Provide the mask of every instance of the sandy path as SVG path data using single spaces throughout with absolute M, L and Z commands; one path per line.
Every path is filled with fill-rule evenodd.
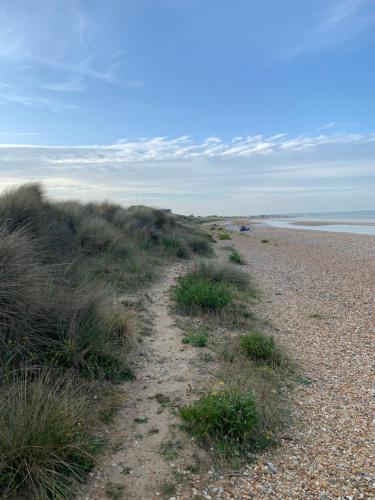
M 173 323 L 169 310 L 169 290 L 182 268 L 177 266 L 166 273 L 160 283 L 152 287 L 148 292 L 145 305 L 153 327 L 153 333 L 149 336 L 145 336 L 135 357 L 139 361 L 135 369 L 136 381 L 124 383 L 125 402 L 118 414 L 113 429 L 109 430 L 113 445 L 94 473 L 88 489 L 82 497 L 92 499 L 113 498 L 140 499 L 150 500 L 159 497 L 160 484 L 168 480 L 175 482 L 175 471 L 185 469 L 191 459 L 192 449 L 187 444 L 187 436 L 176 429 L 175 425 L 178 421 L 176 406 L 191 399 L 195 379 L 200 372 L 194 361 L 197 352 L 181 343 L 182 333 Z M 167 444 L 167 455 L 162 453 L 162 447 Z M 108 489 L 113 492 L 108 494 Z
M 206 485 L 205 492 L 216 498 L 212 493 L 214 487 L 223 486 L 226 493 L 220 498 L 315 499 L 340 499 L 375 498 L 375 237 L 369 236 L 315 232 L 297 230 L 255 227 L 246 236 L 234 235 L 231 242 L 247 261 L 247 268 L 255 277 L 263 293 L 263 299 L 258 307 L 257 315 L 270 319 L 277 329 L 277 338 L 288 347 L 312 381 L 311 385 L 299 385 L 296 392 L 294 409 L 295 425 L 288 433 L 289 437 L 280 448 L 260 456 L 255 464 L 249 466 L 239 475 L 224 481 L 214 481 Z M 271 460 L 278 473 L 272 473 L 265 465 Z

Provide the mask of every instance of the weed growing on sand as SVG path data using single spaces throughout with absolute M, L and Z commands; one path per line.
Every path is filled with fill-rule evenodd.
M 180 412 L 183 419 L 186 423 L 188 428 L 199 441 L 207 446 L 215 446 L 218 450 L 226 455 L 233 454 L 234 450 L 238 453 L 246 453 L 257 447 L 259 430 L 258 429 L 258 417 L 256 403 L 253 396 L 250 392 L 245 394 L 233 390 L 233 391 L 214 392 L 200 398 L 191 405 L 183 407 Z
M 219 234 L 218 236 L 219 240 L 231 240 L 231 237 L 229 233 L 224 231 L 220 233 Z
M 262 238 L 261 243 L 269 243 L 269 240 L 267 239 L 263 239 Z
M 314 319 L 321 320 L 325 319 L 324 315 L 318 312 L 312 314 L 308 317 L 311 319 Z
M 182 342 L 182 343 L 187 344 L 189 344 L 195 347 L 204 347 L 207 345 L 208 339 L 208 334 L 207 330 L 204 330 L 200 333 L 189 333 L 183 337 Z
M 235 264 L 242 265 L 244 264 L 244 261 L 241 255 L 236 251 L 232 251 L 232 252 L 229 256 L 230 263 L 231 262 Z
M 267 362 L 271 364 L 280 364 L 282 356 L 277 346 L 273 337 L 256 331 L 244 335 L 240 337 L 240 345 L 244 354 L 248 357 L 255 360 Z

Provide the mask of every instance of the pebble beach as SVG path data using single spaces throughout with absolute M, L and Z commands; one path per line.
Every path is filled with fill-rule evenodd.
M 238 472 L 196 484 L 195 492 L 206 498 L 257 499 L 375 499 L 375 236 L 370 236 L 264 227 L 253 225 L 246 235 L 232 233 L 232 244 L 243 256 L 262 293 L 262 299 L 257 307 L 256 314 L 271 321 L 275 328 L 275 337 L 286 346 L 303 369 L 304 378 L 293 394 L 293 426 L 286 433 L 279 448 L 257 457 L 256 462 Z M 229 242 L 221 242 L 222 247 Z

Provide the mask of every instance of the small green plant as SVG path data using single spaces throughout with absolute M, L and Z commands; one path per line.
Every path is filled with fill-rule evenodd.
M 233 298 L 233 294 L 228 285 L 224 283 L 214 282 L 196 273 L 189 273 L 180 279 L 175 291 L 175 296 L 178 303 L 188 309 L 192 312 L 197 311 L 209 312 L 210 311 L 222 311 L 226 306 L 232 302 Z
M 263 334 L 263 333 L 255 331 L 241 337 L 240 341 L 240 345 L 242 350 L 246 356 L 255 360 L 264 361 L 277 364 L 279 363 L 281 358 L 279 350 L 277 346 L 273 337 Z
M 237 251 L 233 251 L 229 256 L 229 259 L 232 263 L 240 265 L 244 264 L 243 258 L 242 257 Z
M 167 498 L 171 497 L 175 495 L 177 490 L 176 483 L 171 481 L 165 481 L 159 484 L 158 489 L 160 490 L 159 493 L 163 496 L 161 497 Z
M 195 333 L 197 334 L 192 333 L 185 335 L 183 339 L 182 338 L 182 343 L 187 344 L 189 344 L 195 347 L 204 347 L 206 346 L 208 341 L 208 337 L 207 332 L 202 332 L 204 333 Z
M 183 407 L 180 412 L 183 419 L 187 424 L 187 428 L 202 444 L 210 446 L 215 445 L 217 449 L 225 454 L 230 454 L 234 452 L 241 453 L 249 451 L 256 446 L 258 430 L 258 417 L 255 400 L 253 396 L 250 392 L 244 394 L 238 391 L 230 391 L 219 393 L 212 393 L 202 397 L 189 406 Z
M 324 319 L 324 315 L 318 312 L 312 314 L 308 317 L 312 319 L 322 320 Z
M 230 234 L 227 232 L 220 232 L 218 236 L 219 240 L 230 240 L 231 238 Z
M 269 240 L 267 239 L 263 239 L 262 238 L 261 243 L 269 243 Z

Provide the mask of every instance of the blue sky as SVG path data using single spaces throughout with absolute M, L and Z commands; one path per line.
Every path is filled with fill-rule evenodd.
M 0 2 L 0 189 L 29 180 L 42 180 L 51 196 L 62 198 L 98 199 L 109 198 L 126 204 L 139 203 L 170 207 L 180 212 L 233 214 L 374 209 L 375 167 L 375 4 L 372 0 L 146 0 L 14 0 Z

